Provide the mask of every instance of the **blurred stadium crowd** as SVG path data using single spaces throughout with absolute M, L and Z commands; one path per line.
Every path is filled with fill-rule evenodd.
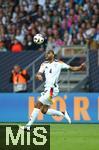
M 57 51 L 57 47 L 75 45 L 84 45 L 86 41 L 85 40 L 84 36 L 86 31 L 91 29 L 94 28 L 94 39 L 98 41 L 99 41 L 99 21 L 98 23 L 99 17 L 99 0 L 13 0 L 0 0 L 0 51 L 7 51 L 9 50 L 13 52 L 19 52 L 25 50 L 36 50 L 37 46 L 33 42 L 33 36 L 37 33 L 41 32 L 40 33 L 47 37 L 47 44 L 46 49 L 56 48 L 56 52 Z M 39 49 L 41 52 L 43 49 L 41 46 Z

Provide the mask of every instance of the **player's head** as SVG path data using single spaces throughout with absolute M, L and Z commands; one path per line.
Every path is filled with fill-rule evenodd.
M 55 55 L 53 50 L 49 50 L 45 55 L 45 59 L 49 61 L 53 60 L 55 56 Z

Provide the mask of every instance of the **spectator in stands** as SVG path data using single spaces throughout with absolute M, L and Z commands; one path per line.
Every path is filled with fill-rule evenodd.
M 51 50 L 49 49 L 54 49 L 55 47 L 55 41 L 51 35 L 48 39 L 47 48 L 46 46 L 46 51 Z
M 26 43 L 25 48 L 27 50 L 35 50 L 35 48 L 33 42 L 33 37 L 30 35 L 28 35 L 26 39 Z
M 98 22 L 99 16 L 98 4 L 98 0 L 51 0 L 53 1 L 45 0 L 37 0 L 16 0 L 16 2 L 11 0 L 5 1 L 7 0 L 1 0 L 0 3 L 0 36 L 4 37 L 5 41 L 8 45 L 6 45 L 9 49 L 9 43 L 12 43 L 13 37 L 17 37 L 20 42 L 24 45 L 24 40 L 29 38 L 28 35 L 33 37 L 36 33 L 40 32 L 45 35 L 48 37 L 46 38 L 52 37 L 55 41 L 55 39 L 58 35 L 61 41 L 65 42 L 65 46 L 68 45 L 76 45 L 80 44 L 83 45 L 85 44 L 85 40 L 82 36 L 87 29 L 89 21 L 90 23 L 90 27 L 88 28 L 92 28 L 92 27 L 96 28 Z M 67 36 L 68 38 L 68 42 L 66 42 L 66 37 L 65 40 L 63 38 Z M 28 40 L 27 40 L 25 44 L 28 45 Z
M 23 45 L 16 39 L 15 39 L 13 44 L 12 44 L 10 48 L 11 52 L 18 53 L 18 52 L 22 52 L 24 49 Z
M 83 36 L 82 28 L 79 28 L 79 30 L 77 34 L 77 40 L 79 45 L 84 45 L 85 41 L 84 37 Z
M 6 52 L 7 50 L 6 45 L 5 47 L 5 42 L 2 40 L 0 40 L 0 52 Z
M 26 92 L 27 90 L 27 82 L 29 81 L 30 77 L 28 73 L 27 74 L 27 70 L 23 70 L 19 65 L 15 65 L 11 73 L 10 82 L 13 83 L 13 92 L 17 92 L 15 93 L 22 92 Z
M 18 27 L 16 30 L 16 34 L 15 37 L 20 43 L 24 44 L 24 32 L 22 32 L 22 29 L 21 31 Z
M 66 31 L 64 33 L 64 46 L 68 46 L 71 45 L 72 41 L 72 35 L 70 34 Z

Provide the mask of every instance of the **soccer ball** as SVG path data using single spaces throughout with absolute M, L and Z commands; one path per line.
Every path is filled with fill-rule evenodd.
M 83 35 L 85 39 L 89 39 L 93 38 L 93 37 L 95 33 L 95 29 L 94 28 L 90 28 L 92 29 L 88 29 L 87 32 L 86 30 L 84 34 L 83 32 Z
M 44 41 L 44 36 L 43 38 L 42 34 L 36 34 L 33 38 L 34 43 L 39 44 L 39 45 L 43 43 Z

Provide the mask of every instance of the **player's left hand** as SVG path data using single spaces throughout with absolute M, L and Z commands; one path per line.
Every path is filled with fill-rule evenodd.
M 83 63 L 81 65 L 80 64 L 81 70 L 85 70 L 86 69 L 86 65 L 87 64 Z

